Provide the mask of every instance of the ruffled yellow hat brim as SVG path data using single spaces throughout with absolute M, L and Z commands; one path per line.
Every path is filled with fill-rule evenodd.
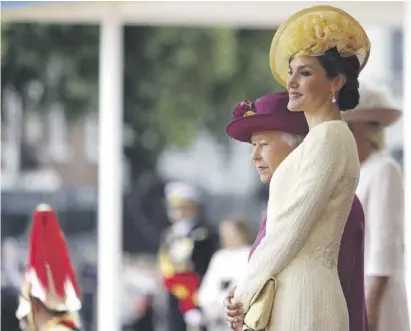
M 357 56 L 360 63 L 361 71 L 365 66 L 369 57 L 371 46 L 368 36 L 359 22 L 343 10 L 331 6 L 321 5 L 304 9 L 294 14 L 284 23 L 279 27 L 272 41 L 270 52 L 270 65 L 272 73 L 277 82 L 286 87 L 288 77 L 289 63 L 290 58 L 294 56 L 318 56 L 323 55 L 329 49 L 336 47 L 341 56 Z

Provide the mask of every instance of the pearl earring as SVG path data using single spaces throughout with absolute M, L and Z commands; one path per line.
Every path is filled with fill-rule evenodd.
M 334 90 L 333 92 L 332 90 L 332 103 L 336 103 L 337 101 L 335 94 Z

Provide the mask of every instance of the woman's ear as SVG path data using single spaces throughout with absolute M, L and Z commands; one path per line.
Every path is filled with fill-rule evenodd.
M 345 84 L 347 80 L 346 76 L 342 74 L 338 74 L 334 79 L 333 86 L 333 91 L 338 92 L 342 89 Z

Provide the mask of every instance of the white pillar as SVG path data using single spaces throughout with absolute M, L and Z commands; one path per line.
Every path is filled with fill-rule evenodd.
M 360 75 L 360 80 L 370 80 L 379 84 L 394 94 L 396 98 L 399 98 L 400 85 L 398 79 L 394 74 L 393 67 L 393 34 L 394 30 L 388 26 L 376 25 L 372 25 L 370 26 L 366 26 L 365 29 L 371 41 L 371 51 L 368 63 Z M 386 133 L 386 142 L 388 148 L 396 147 L 403 144 L 403 119 L 401 119 L 393 125 L 387 128 Z
M 3 157 L 5 169 L 4 174 L 2 168 L 2 175 L 6 175 L 6 181 L 9 187 L 18 187 L 22 184 L 19 183 L 21 160 L 22 127 L 23 123 L 23 106 L 22 97 L 13 90 L 6 88 L 3 94 L 5 107 L 7 125 L 6 130 L 6 144 L 2 144 L 5 153 Z
M 391 54 L 392 50 L 392 30 L 388 27 L 377 25 L 370 26 L 366 26 L 365 29 L 371 42 L 371 53 L 367 65 L 362 72 L 360 76 L 364 78 L 369 78 L 384 82 L 390 81 L 392 78 Z
M 403 92 L 404 98 L 403 116 L 404 134 L 404 168 L 405 190 L 405 214 L 404 218 L 405 234 L 405 273 L 407 297 L 408 301 L 409 317 L 411 323 L 411 222 L 411 145 L 411 70 L 411 1 L 406 1 L 404 4 L 406 13 L 403 19 L 404 25 L 404 72 L 403 70 L 404 88 Z
M 99 104 L 99 196 L 98 219 L 98 311 L 97 330 L 120 331 L 120 285 L 119 280 L 120 276 L 122 249 L 121 245 L 122 201 L 122 152 L 123 102 L 123 26 L 116 14 L 115 8 L 111 8 L 102 22 L 100 31 Z

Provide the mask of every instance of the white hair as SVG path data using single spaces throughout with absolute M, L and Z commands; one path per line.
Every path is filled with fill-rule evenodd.
M 303 140 L 304 138 L 303 136 L 291 134 L 289 133 L 283 133 L 281 136 L 282 140 L 286 143 L 291 147 L 294 148 L 298 147 Z
M 398 108 L 394 100 L 394 96 L 388 87 L 382 83 L 378 83 L 369 79 L 359 79 L 359 91 L 360 97 L 359 104 L 355 108 L 355 110 L 364 109 L 387 108 Z

